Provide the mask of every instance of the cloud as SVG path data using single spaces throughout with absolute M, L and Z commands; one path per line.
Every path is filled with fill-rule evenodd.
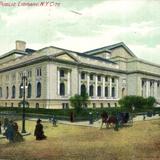
M 142 59 L 144 59 L 150 62 L 152 62 L 158 64 L 159 64 L 160 60 L 160 44 L 154 47 L 149 47 L 146 45 L 128 45 L 131 50 L 136 54 L 136 56 Z
M 25 41 L 28 43 L 28 47 L 36 48 L 37 49 L 45 46 L 52 45 L 68 49 L 79 51 L 84 51 L 108 45 L 122 41 L 128 45 L 135 48 L 135 53 L 140 55 L 145 52 L 143 50 L 157 53 L 157 47 L 160 42 L 160 19 L 159 21 L 160 13 L 160 4 L 158 1 L 136 0 L 106 0 L 91 0 L 79 1 L 67 0 L 69 1 L 61 0 L 56 0 L 61 3 L 61 7 L 19 7 L 1 11 L 0 14 L 0 23 L 1 21 L 0 31 L 1 53 L 14 47 L 15 40 L 20 39 Z M 82 13 L 82 15 L 73 14 L 72 10 Z

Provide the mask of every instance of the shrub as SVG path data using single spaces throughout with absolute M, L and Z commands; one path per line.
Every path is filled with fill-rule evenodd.
M 121 107 L 126 109 L 130 111 L 132 111 L 132 108 L 134 105 L 135 109 L 140 108 L 141 108 L 145 105 L 145 101 L 143 97 L 139 96 L 126 96 L 124 97 L 118 101 Z
M 127 110 L 132 111 L 132 108 L 134 105 L 135 109 L 136 110 L 141 111 L 147 109 L 152 109 L 154 105 L 154 104 L 156 101 L 154 97 L 152 97 L 144 98 L 140 96 L 136 96 L 132 95 L 133 96 L 126 96 L 119 100 L 119 103 L 121 107 Z
M 84 105 L 88 103 L 88 98 L 89 98 L 87 93 L 83 93 L 82 95 L 75 94 L 74 96 L 70 97 L 70 100 L 69 98 L 72 107 L 74 108 L 77 113 L 81 111 L 83 107 L 84 106 L 86 106 Z

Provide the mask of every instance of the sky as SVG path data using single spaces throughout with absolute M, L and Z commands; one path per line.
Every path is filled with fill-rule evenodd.
M 27 48 L 38 49 L 48 46 L 55 46 L 75 51 L 82 52 L 121 42 L 124 42 L 133 52 L 136 56 L 142 59 L 159 64 L 160 64 L 160 0 L 46 0 L 20 0 L 2 0 L 0 4 L 0 55 L 1 55 L 15 48 L 15 40 L 22 40 L 27 42 Z M 27 2 L 40 4 L 42 2 L 50 2 L 47 6 L 20 6 L 20 3 Z M 4 6 L 5 2 L 9 4 L 14 2 L 16 6 Z

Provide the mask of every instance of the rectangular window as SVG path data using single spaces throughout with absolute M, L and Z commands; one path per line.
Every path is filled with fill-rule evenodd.
M 108 77 L 106 75 L 105 80 L 105 82 L 108 82 Z
M 83 71 L 81 74 L 81 79 L 85 79 L 85 73 Z
M 101 81 L 101 77 L 102 76 L 98 75 L 98 81 Z
M 37 68 L 36 70 L 36 74 L 38 77 L 42 76 L 41 68 Z
M 115 81 L 115 78 L 112 78 L 112 83 L 116 82 Z
M 96 108 L 96 104 L 94 102 L 93 104 L 93 108 Z
M 60 77 L 64 77 L 64 70 L 61 69 L 60 72 Z
M 32 70 L 28 71 L 28 78 L 31 78 L 32 76 L 32 71 L 30 71 Z
M 90 74 L 90 80 L 93 80 L 93 74 Z

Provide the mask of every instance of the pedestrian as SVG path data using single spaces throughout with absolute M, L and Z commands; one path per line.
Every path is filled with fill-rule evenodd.
M 18 126 L 17 122 L 13 122 L 14 135 L 13 140 L 15 142 L 20 142 L 24 141 L 23 137 L 18 130 Z
M 70 113 L 70 122 L 74 122 L 74 114 L 72 110 Z
M 56 118 L 53 114 L 52 119 L 52 123 L 54 127 L 56 126 L 56 122 L 57 122 Z
M 143 114 L 143 120 L 147 119 L 146 118 L 145 114 Z
M 13 142 L 14 140 L 14 131 L 13 122 L 14 121 L 10 120 L 7 125 L 7 127 L 4 134 L 9 141 L 9 142 Z
M 34 133 L 34 136 L 36 136 L 36 140 L 42 140 L 48 138 L 44 135 L 43 126 L 41 123 L 41 120 L 39 119 L 38 118 L 37 122 Z

